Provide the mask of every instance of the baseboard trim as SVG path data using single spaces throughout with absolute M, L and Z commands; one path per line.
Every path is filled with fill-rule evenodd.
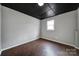
M 41 38 L 44 39 L 49 40 L 54 42 L 58 42 L 58 43 L 66 45 L 71 46 L 77 49 L 79 49 L 79 47 L 75 46 L 74 44 L 70 44 L 62 41 L 62 42 L 50 39 L 46 38 Z
M 79 49 L 79 47 L 75 46 L 74 47 L 74 48 Z
M 31 40 L 27 42 L 25 42 L 17 45 L 11 46 L 3 49 L 1 49 L 1 51 L 4 51 L 8 49 L 10 49 L 22 45 L 23 44 L 29 43 L 38 39 Z M 38 38 L 39 39 L 39 38 Z
M 48 38 L 41 38 L 46 40 L 53 41 L 53 42 L 57 42 L 58 43 L 66 45 L 71 46 L 77 49 L 79 49 L 79 47 L 78 47 L 72 44 L 71 44 L 64 42 L 63 41 L 61 42 L 61 41 L 53 40 Z M 23 44 L 16 45 L 16 46 L 13 46 L 3 49 L 0 51 L 0 56 L 2 51 L 7 50 L 7 49 L 10 49 Z M 30 42 L 35 41 L 35 40 L 31 40 Z M 29 42 L 22 43 L 25 44 L 25 43 L 29 43 Z M 37 39 L 36 39 L 37 40 Z

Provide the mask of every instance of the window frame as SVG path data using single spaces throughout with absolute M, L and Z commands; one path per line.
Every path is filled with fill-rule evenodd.
M 48 20 L 47 23 L 47 30 L 49 30 L 54 31 L 55 29 L 55 21 L 53 20 Z

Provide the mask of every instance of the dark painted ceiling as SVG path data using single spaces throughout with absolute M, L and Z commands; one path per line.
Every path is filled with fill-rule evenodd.
M 21 12 L 29 15 L 37 18 L 41 20 L 42 19 L 43 19 L 55 16 L 60 14 L 74 10 L 76 10 L 78 7 L 78 3 L 46 3 L 42 6 L 38 6 L 38 4 L 36 3 L 2 3 L 2 5 L 13 9 Z

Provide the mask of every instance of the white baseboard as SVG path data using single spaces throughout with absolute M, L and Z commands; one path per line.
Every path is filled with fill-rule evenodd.
M 71 46 L 77 49 L 79 49 L 79 47 L 78 47 L 73 44 L 62 41 L 54 40 L 48 38 L 42 37 L 44 39 L 56 42 L 67 45 Z
M 79 47 L 75 46 L 73 46 L 77 49 L 79 49 Z
M 19 44 L 15 45 L 5 48 L 1 49 L 1 51 L 2 51 L 13 48 L 21 45 L 24 44 L 31 42 L 35 40 L 39 39 L 38 37 L 37 39 L 31 40 L 30 41 Z
M 63 44 L 71 46 L 77 49 L 79 49 L 79 47 L 75 46 L 74 44 L 68 43 L 63 41 L 58 41 L 58 40 L 52 40 L 53 39 L 45 38 L 45 37 L 40 37 L 47 40 L 50 40 L 51 41 L 57 42 Z M 16 46 L 10 46 L 10 47 L 3 49 L 0 51 L 0 54 L 1 54 L 1 51 L 4 51 L 4 50 L 10 49 L 10 48 L 16 47 L 16 46 L 22 45 L 22 44 L 16 45 Z M 28 43 L 28 42 L 25 42 L 25 43 Z M 30 42 L 32 42 L 30 41 Z M 33 41 L 33 40 L 32 40 Z M 23 44 L 24 44 L 24 43 Z

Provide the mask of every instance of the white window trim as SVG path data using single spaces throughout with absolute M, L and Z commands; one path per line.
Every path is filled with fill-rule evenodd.
M 54 20 L 51 20 L 47 21 L 47 30 L 53 30 L 54 31 L 55 30 L 54 25 Z

